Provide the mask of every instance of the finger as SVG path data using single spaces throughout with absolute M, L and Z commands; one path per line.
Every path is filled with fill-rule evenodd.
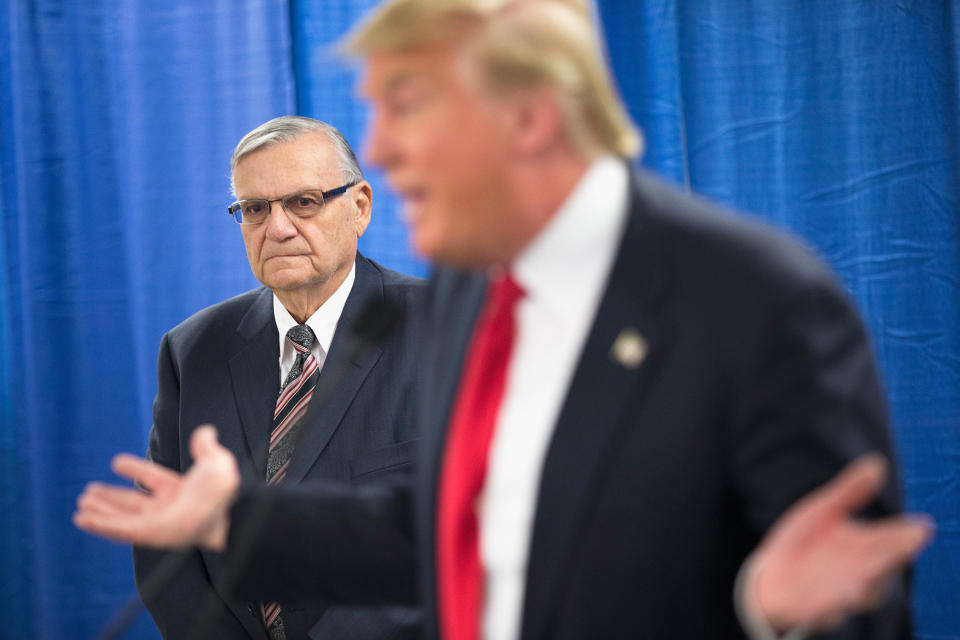
M 839 611 L 830 612 L 826 613 L 821 620 L 816 623 L 815 628 L 826 631 L 835 629 L 839 627 L 849 618 L 852 611 Z
M 859 554 L 865 558 L 860 564 L 860 569 L 866 576 L 873 576 L 874 580 L 894 573 L 907 564 L 932 540 L 934 529 L 933 520 L 925 516 L 912 515 L 908 516 L 897 516 L 878 521 L 865 522 L 859 525 Z
M 80 498 L 89 500 L 94 499 L 119 511 L 140 511 L 150 502 L 151 498 L 139 491 L 123 487 L 115 487 L 95 483 L 90 485 Z
M 868 536 L 868 540 L 876 554 L 885 551 L 889 554 L 906 554 L 913 555 L 929 543 L 933 536 L 934 528 L 933 520 L 927 516 L 919 515 L 909 515 L 905 516 L 892 516 L 879 521 L 867 521 L 858 523 Z
M 223 448 L 218 443 L 216 428 L 211 425 L 205 424 L 195 429 L 190 439 L 190 451 L 195 460 L 208 456 Z
M 852 513 L 868 505 L 883 486 L 887 473 L 887 463 L 880 454 L 870 453 L 857 458 L 828 483 L 811 493 L 804 501 L 808 507 L 819 515 L 845 516 Z
M 113 458 L 111 465 L 114 472 L 143 486 L 152 492 L 179 481 L 180 475 L 166 467 L 130 454 L 119 454 Z
M 106 516 L 117 515 L 119 509 L 112 503 L 105 500 L 94 492 L 88 491 L 78 497 L 76 506 L 77 512 L 94 513 Z
M 896 580 L 896 576 L 890 576 L 883 579 L 879 580 L 865 590 L 862 601 L 861 611 L 870 611 L 880 607 L 891 595 Z
M 118 542 L 139 542 L 133 533 L 134 529 L 130 525 L 128 521 L 112 515 L 107 515 L 89 511 L 75 512 L 73 519 L 74 525 L 87 532 Z
M 73 524 L 86 532 L 118 542 L 170 549 L 187 547 L 187 541 L 178 538 L 184 537 L 172 534 L 170 528 L 161 519 L 149 517 L 143 514 L 101 514 L 96 512 L 83 510 L 73 513 Z
M 877 560 L 868 565 L 864 564 L 855 569 L 851 577 L 852 581 L 848 586 L 844 601 L 844 613 L 851 614 L 871 610 L 881 605 L 888 597 L 904 566 L 908 563 L 908 559 L 900 558 L 894 563 L 890 555 L 882 560 Z
M 847 573 L 833 577 L 828 584 L 823 582 L 824 576 L 820 577 L 818 587 L 810 590 L 803 602 L 798 605 L 802 608 L 796 614 L 789 628 L 796 627 L 806 627 L 811 630 L 824 631 L 837 628 L 854 613 L 864 610 L 868 596 L 866 583 L 859 578 L 853 578 Z M 871 589 L 875 586 L 871 583 Z M 872 589 L 869 595 L 873 595 Z

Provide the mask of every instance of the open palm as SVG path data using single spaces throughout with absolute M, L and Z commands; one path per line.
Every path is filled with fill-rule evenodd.
M 930 539 L 933 525 L 928 518 L 916 516 L 896 516 L 878 520 L 859 520 L 851 514 L 867 505 L 884 485 L 887 463 L 878 455 L 867 455 L 857 460 L 829 483 L 800 500 L 778 520 L 753 556 L 748 594 L 767 621 L 778 631 L 800 626 L 815 629 L 824 629 L 838 625 L 850 614 L 870 609 L 881 603 L 896 575 Z
M 228 523 L 227 512 L 239 484 L 239 474 L 234 456 L 217 442 L 216 430 L 210 426 L 201 426 L 191 436 L 190 447 L 195 463 L 184 476 L 165 467 L 128 454 L 119 454 L 112 460 L 112 468 L 117 474 L 133 481 L 145 490 L 90 483 L 78 499 L 74 522 L 80 529 L 117 541 L 161 548 L 179 548 L 196 545 L 221 551 L 225 546 Z

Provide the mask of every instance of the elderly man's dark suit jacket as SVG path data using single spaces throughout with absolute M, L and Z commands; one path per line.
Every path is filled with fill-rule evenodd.
M 420 350 L 412 307 L 423 305 L 424 281 L 390 271 L 358 255 L 355 282 L 341 316 L 314 397 L 286 476 L 286 485 L 319 478 L 365 484 L 385 475 L 407 475 L 415 454 L 416 425 L 412 415 L 412 386 Z M 159 354 L 158 385 L 148 456 L 159 463 L 184 472 L 191 464 L 188 448 L 189 436 L 195 427 L 206 422 L 218 426 L 220 441 L 235 454 L 245 479 L 262 481 L 265 476 L 267 447 L 279 385 L 278 338 L 270 290 L 261 287 L 197 313 L 164 336 Z M 208 637 L 267 639 L 256 602 L 225 598 L 211 587 L 219 574 L 220 556 L 196 553 L 158 599 L 145 603 L 166 638 L 182 638 L 195 632 L 198 613 L 205 610 L 219 619 Z M 408 608 L 329 608 L 315 600 L 308 607 L 285 607 L 284 619 L 290 640 L 309 635 L 314 638 L 394 639 L 419 637 L 418 615 Z M 353 354 L 350 348 L 353 330 L 370 300 L 399 308 L 406 316 L 404 328 Z M 158 554 L 144 550 L 134 551 L 137 582 L 140 587 L 155 566 Z
M 633 178 L 629 215 L 614 266 L 559 417 L 542 473 L 529 556 L 521 635 L 524 640 L 604 638 L 691 639 L 743 637 L 733 610 L 734 578 L 745 557 L 780 513 L 805 493 L 828 480 L 857 455 L 874 449 L 892 457 L 885 405 L 865 332 L 847 298 L 824 267 L 795 243 L 640 175 Z M 255 490 L 243 493 L 233 507 L 228 560 L 242 535 L 257 535 L 260 544 L 278 544 L 292 537 L 303 542 L 248 562 L 237 592 L 293 598 L 322 597 L 392 601 L 403 598 L 417 577 L 430 639 L 436 636 L 435 541 L 437 480 L 449 416 L 466 349 L 485 292 L 484 277 L 441 270 L 432 280 L 427 323 L 431 337 L 422 364 L 420 465 L 413 485 L 362 494 L 330 486 L 302 487 L 292 491 Z M 905 591 L 901 583 L 885 611 L 852 621 L 837 637 L 908 638 Z M 640 334 L 648 347 L 641 363 L 612 349 L 619 335 Z M 288 526 L 285 535 L 275 528 L 259 532 L 247 514 L 261 507 Z M 887 514 L 900 508 L 895 478 L 872 510 Z M 307 566 L 297 561 L 313 547 L 329 550 Z

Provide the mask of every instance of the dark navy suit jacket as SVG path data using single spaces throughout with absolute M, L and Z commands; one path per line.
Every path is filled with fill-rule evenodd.
M 695 639 L 744 637 L 733 609 L 733 586 L 738 568 L 776 518 L 802 495 L 833 477 L 848 461 L 869 450 L 893 456 L 885 405 L 867 336 L 848 298 L 817 259 L 782 235 L 696 200 L 643 174 L 633 177 L 629 214 L 612 271 L 548 447 L 536 506 L 523 607 L 522 640 L 648 638 Z M 237 592 L 249 595 L 401 601 L 418 580 L 428 639 L 436 637 L 435 536 L 437 482 L 448 420 L 465 353 L 485 293 L 483 275 L 439 270 L 433 278 L 425 323 L 431 337 L 423 356 L 419 404 L 422 436 L 418 472 L 413 484 L 356 492 L 344 487 L 323 486 L 245 491 L 232 508 L 229 561 L 243 536 L 254 535 L 261 544 L 279 544 L 284 537 L 275 529 L 258 528 L 248 514 L 262 508 L 310 541 L 247 562 Z M 878 614 L 857 617 L 833 636 L 840 638 L 909 638 L 905 580 Z M 611 347 L 624 332 L 641 335 L 648 348 L 641 362 L 619 356 Z M 871 510 L 876 516 L 900 509 L 896 476 Z M 305 566 L 296 561 L 316 544 L 334 550 Z
M 357 486 L 391 476 L 407 476 L 415 455 L 417 431 L 413 411 L 413 388 L 420 345 L 415 308 L 422 307 L 426 282 L 386 269 L 358 254 L 354 286 L 346 302 L 284 482 L 292 485 L 308 479 L 339 480 Z M 158 384 L 148 458 L 182 472 L 192 464 L 188 448 L 190 433 L 199 424 L 210 423 L 218 427 L 220 442 L 234 453 L 246 482 L 263 482 L 274 407 L 279 390 L 278 339 L 270 289 L 259 288 L 201 311 L 164 335 L 159 353 Z M 267 640 L 256 601 L 226 598 L 218 584 L 221 561 L 219 554 L 194 553 L 158 599 L 146 603 L 165 638 L 183 638 L 196 632 L 200 614 L 216 620 L 210 637 Z M 284 606 L 284 622 L 290 638 L 351 638 L 371 640 L 419 637 L 419 615 L 410 608 L 349 608 L 333 606 L 316 599 L 305 605 Z M 352 332 L 371 299 L 398 308 L 404 316 L 401 328 L 358 351 L 351 348 Z M 163 554 L 136 548 L 134 554 L 137 581 L 140 588 Z

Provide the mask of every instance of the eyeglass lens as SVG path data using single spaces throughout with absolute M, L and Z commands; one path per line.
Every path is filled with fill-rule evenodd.
M 282 206 L 289 213 L 298 217 L 309 217 L 320 213 L 323 208 L 324 200 L 321 192 L 311 190 L 288 195 L 281 199 Z M 241 202 L 242 223 L 257 224 L 266 220 L 270 210 L 270 201 L 258 199 L 252 199 Z

